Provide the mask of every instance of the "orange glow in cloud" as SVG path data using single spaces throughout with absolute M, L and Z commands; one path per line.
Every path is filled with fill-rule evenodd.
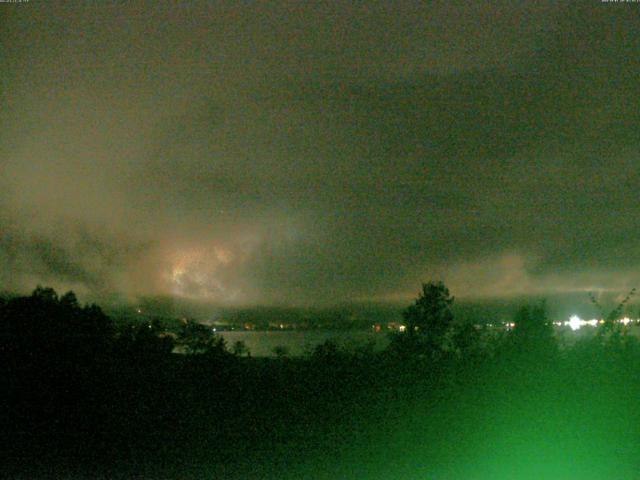
M 182 247 L 174 250 L 168 255 L 167 266 L 162 276 L 165 282 L 165 289 L 173 295 L 192 298 L 215 300 L 232 300 L 237 296 L 237 292 L 224 283 L 224 270 L 232 267 L 233 263 L 236 258 L 232 251 L 222 246 L 216 245 L 208 248 L 199 246 L 193 247 Z

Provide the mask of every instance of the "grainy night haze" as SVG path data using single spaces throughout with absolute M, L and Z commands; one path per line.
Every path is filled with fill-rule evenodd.
M 362 300 L 410 299 L 422 279 L 443 278 L 456 296 L 481 298 L 607 291 L 622 293 L 640 280 L 638 193 L 640 146 L 640 19 L 638 4 L 589 2 L 296 2 L 255 3 L 217 2 L 47 2 L 1 3 L 0 210 L 0 281 L 3 290 L 24 292 L 41 283 L 94 298 L 128 300 L 147 295 L 167 295 L 224 304 L 318 304 Z
M 640 0 L 518 1 L 86 1 L 0 0 L 0 479 L 338 480 L 634 480 L 640 465 Z

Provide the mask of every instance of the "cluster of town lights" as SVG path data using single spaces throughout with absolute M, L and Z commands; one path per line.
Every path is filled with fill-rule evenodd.
M 568 321 L 557 321 L 553 322 L 553 325 L 559 327 L 566 326 L 570 327 L 574 332 L 584 326 L 588 326 L 595 327 L 605 323 L 605 320 L 599 319 L 584 320 L 576 315 L 572 315 Z M 640 324 L 640 319 L 636 320 L 633 320 L 627 317 L 613 321 L 627 326 L 630 324 Z M 516 328 L 516 322 L 508 322 L 503 325 L 509 330 Z M 406 325 L 399 325 L 398 329 L 401 333 L 406 331 Z M 494 327 L 494 323 L 488 323 L 487 327 Z
M 574 331 L 579 330 L 581 327 L 586 326 L 596 327 L 599 324 L 603 324 L 606 322 L 601 319 L 582 320 L 578 315 L 572 315 L 568 321 L 562 322 L 555 322 L 555 326 L 568 326 Z M 630 318 L 626 317 L 616 321 L 626 326 L 633 322 Z

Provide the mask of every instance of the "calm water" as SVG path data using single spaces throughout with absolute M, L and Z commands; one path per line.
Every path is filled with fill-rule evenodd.
M 285 347 L 289 356 L 300 356 L 308 354 L 318 345 L 328 340 L 335 341 L 338 345 L 351 348 L 365 345 L 372 341 L 376 350 L 381 350 L 387 347 L 389 343 L 389 337 L 387 333 L 383 332 L 376 333 L 371 331 L 317 331 L 226 331 L 217 333 L 227 341 L 227 345 L 230 350 L 236 341 L 243 341 L 250 351 L 252 356 L 274 356 L 274 348 L 279 347 Z M 587 338 L 596 334 L 596 329 L 586 326 L 577 331 L 571 331 L 568 327 L 556 328 L 556 334 L 561 346 L 572 346 L 579 338 Z M 640 326 L 631 326 L 626 329 L 629 334 L 640 337 Z M 502 332 L 502 329 L 496 330 Z
M 236 341 L 243 341 L 250 351 L 252 356 L 273 356 L 275 347 L 285 347 L 289 356 L 299 356 L 307 354 L 316 346 L 327 340 L 331 340 L 342 346 L 351 347 L 363 346 L 370 342 L 374 343 L 375 349 L 383 349 L 388 345 L 389 340 L 386 334 L 363 331 L 230 331 L 217 333 L 226 340 L 230 350 Z

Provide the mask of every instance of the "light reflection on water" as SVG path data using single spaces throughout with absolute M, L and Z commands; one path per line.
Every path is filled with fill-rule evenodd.
M 284 347 L 290 356 L 300 356 L 308 354 L 318 345 L 328 340 L 334 341 L 339 345 L 348 348 L 362 347 L 372 342 L 375 350 L 385 349 L 389 342 L 389 337 L 384 333 L 377 333 L 365 331 L 225 331 L 216 333 L 226 340 L 228 348 L 232 349 L 234 342 L 243 341 L 254 357 L 274 356 L 274 350 L 278 347 Z

